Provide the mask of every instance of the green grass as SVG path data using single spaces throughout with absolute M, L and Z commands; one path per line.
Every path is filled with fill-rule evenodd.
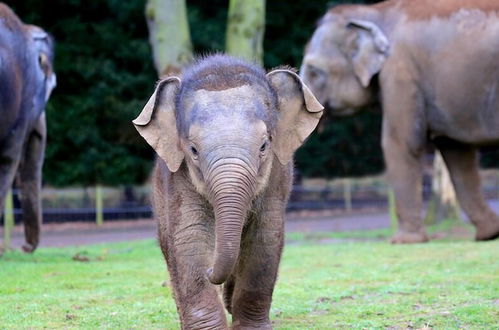
M 291 243 L 295 242 L 302 243 L 303 241 L 312 242 L 337 242 L 374 241 L 388 241 L 393 234 L 393 230 L 388 228 L 383 229 L 350 231 L 342 231 L 336 232 L 332 231 L 326 232 L 307 232 L 303 233 L 297 232 L 293 232 L 286 235 L 287 241 Z M 447 219 L 427 227 L 427 231 L 430 236 L 437 236 L 440 241 L 471 240 L 473 237 L 474 229 L 470 224 L 454 219 Z
M 388 245 L 385 240 L 350 242 L 338 244 L 320 244 L 309 238 L 299 237 L 293 234 L 289 237 L 293 243 L 285 247 L 271 312 L 271 317 L 276 329 L 319 329 L 342 328 L 348 329 L 425 328 L 453 329 L 458 328 L 485 329 L 499 328 L 499 241 L 476 243 L 466 240 L 453 241 L 439 240 L 426 244 L 403 246 Z M 97 328 L 129 329 L 179 328 L 175 307 L 169 287 L 161 286 L 166 278 L 165 266 L 158 247 L 154 241 L 136 242 L 73 248 L 44 248 L 29 256 L 12 250 L 0 258 L 0 329 L 25 328 Z M 385 232 L 363 232 L 363 239 L 384 237 Z M 340 238 L 359 238 L 360 233 L 341 233 Z M 89 262 L 76 261 L 71 258 L 77 254 Z

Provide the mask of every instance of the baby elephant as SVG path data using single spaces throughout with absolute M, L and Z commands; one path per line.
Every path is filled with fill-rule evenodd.
M 226 329 L 228 325 L 217 285 L 223 284 L 223 300 L 226 308 L 232 315 L 234 329 L 254 328 L 270 329 L 269 311 L 283 245 L 284 213 L 292 182 L 293 165 L 292 158 L 294 152 L 315 128 L 322 114 L 323 107 L 295 73 L 286 69 L 277 69 L 267 74 L 260 68 L 240 60 L 222 55 L 215 55 L 198 61 L 184 72 L 182 80 L 174 76 L 159 82 L 154 93 L 138 117 L 133 122 L 137 130 L 159 155 L 154 174 L 154 211 L 159 224 L 159 240 L 170 274 L 174 295 L 183 329 Z

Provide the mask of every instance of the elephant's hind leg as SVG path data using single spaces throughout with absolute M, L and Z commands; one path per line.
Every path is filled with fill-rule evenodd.
M 5 198 L 9 189 L 11 188 L 18 168 L 21 157 L 24 137 L 23 134 L 23 127 L 17 126 L 4 140 L 0 140 L 0 211 L 4 209 Z
M 21 203 L 23 214 L 24 229 L 26 242 L 22 247 L 24 251 L 30 253 L 34 251 L 38 245 L 42 220 L 41 193 L 42 170 L 46 139 L 46 133 L 45 116 L 43 113 L 39 119 L 37 125 L 28 138 L 23 157 L 19 169 L 19 179 L 21 191 Z
M 469 217 L 476 229 L 475 239 L 479 241 L 486 240 L 490 240 L 499 237 L 499 217 L 494 213 L 485 200 L 480 190 L 480 179 L 478 171 L 478 160 L 476 148 L 454 143 L 438 146 L 449 170 L 456 192 L 460 204 Z

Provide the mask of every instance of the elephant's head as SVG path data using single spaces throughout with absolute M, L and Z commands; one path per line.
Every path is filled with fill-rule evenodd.
M 40 112 L 44 109 L 52 91 L 56 85 L 56 75 L 53 69 L 54 51 L 54 42 L 52 37 L 40 27 L 33 25 L 25 25 L 31 52 L 34 62 L 34 70 L 33 74 L 37 83 L 37 88 L 34 103 L 35 108 Z
M 332 114 L 341 115 L 348 115 L 353 113 L 372 102 L 374 95 L 374 90 L 372 82 L 373 76 L 379 73 L 388 55 L 389 47 L 389 41 L 381 29 L 372 22 L 363 20 L 349 19 L 333 12 L 329 12 L 320 22 L 306 48 L 300 74 L 303 80 L 311 89 L 321 103 L 332 110 Z
M 214 209 L 216 242 L 213 267 L 208 271 L 210 281 L 215 284 L 223 283 L 231 272 L 238 257 L 242 231 L 252 201 L 265 188 L 274 160 L 285 166 L 291 161 L 293 153 L 315 128 L 322 114 L 322 106 L 294 72 L 287 70 L 275 70 L 267 74 L 258 68 L 236 59 L 218 55 L 203 60 L 184 73 L 183 80 L 173 77 L 160 81 L 154 93 L 138 117 L 133 122 L 138 131 L 166 163 L 171 172 L 186 169 L 194 186 L 210 203 Z

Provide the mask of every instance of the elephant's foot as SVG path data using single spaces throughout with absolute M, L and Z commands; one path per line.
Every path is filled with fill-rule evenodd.
M 36 246 L 28 243 L 25 243 L 22 247 L 23 252 L 28 253 L 32 253 L 36 250 Z
M 416 232 L 409 232 L 400 230 L 391 238 L 390 242 L 393 244 L 408 244 L 421 243 L 428 242 L 429 240 L 428 236 L 424 230 Z
M 270 322 L 258 323 L 257 323 L 250 325 L 241 325 L 239 321 L 237 320 L 232 323 L 231 329 L 234 330 L 272 330 L 272 326 Z
M 495 218 L 491 221 L 476 226 L 476 230 L 475 239 L 477 241 L 484 241 L 491 240 L 495 239 L 499 237 L 499 219 Z

